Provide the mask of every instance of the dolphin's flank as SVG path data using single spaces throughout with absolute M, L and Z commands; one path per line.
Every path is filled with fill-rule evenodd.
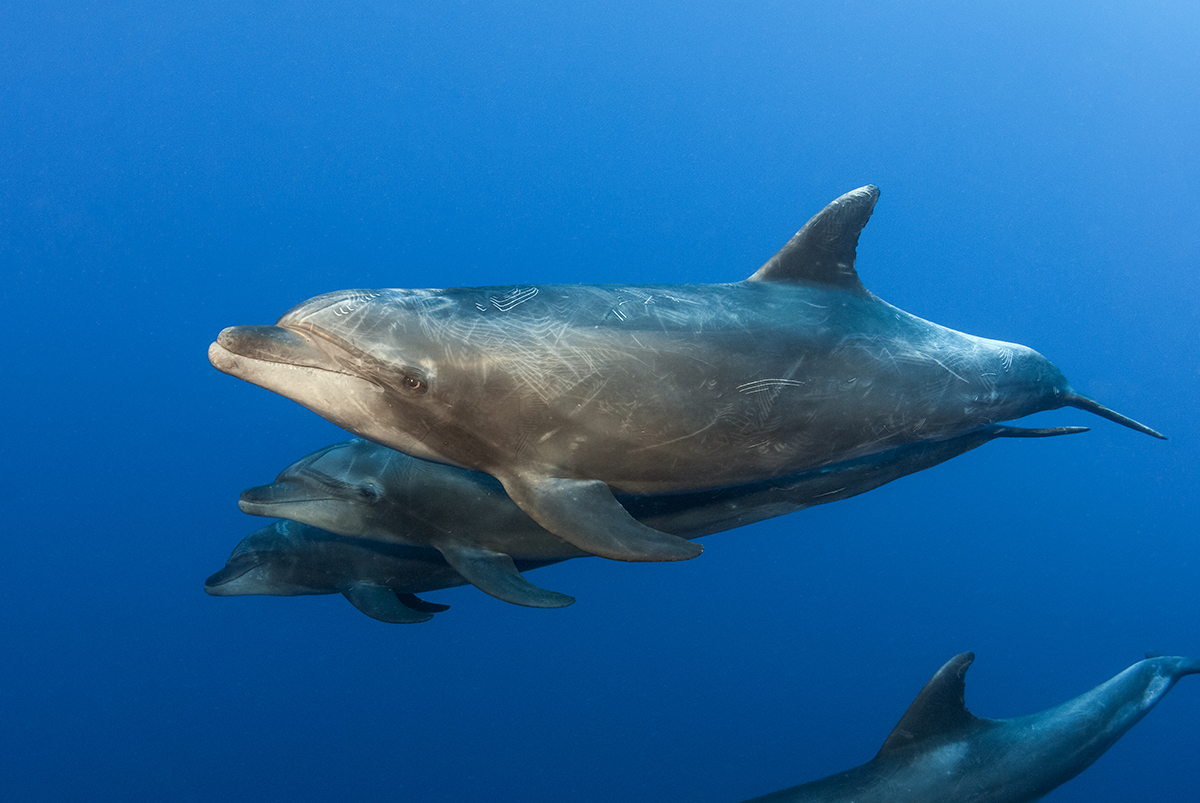
M 843 195 L 812 218 L 783 248 L 745 281 L 711 285 L 553 285 L 435 289 L 346 290 L 320 295 L 291 309 L 272 326 L 232 327 L 221 332 L 208 355 L 218 369 L 287 396 L 352 432 L 413 456 L 484 472 L 499 480 L 512 500 L 541 526 L 585 552 L 623 560 L 679 560 L 699 555 L 700 546 L 637 521 L 613 496 L 692 492 L 755 483 L 920 442 L 939 441 L 1037 412 L 1071 405 L 1160 438 L 1157 432 L 1078 394 L 1054 365 L 1031 348 L 957 332 L 897 309 L 865 290 L 855 269 L 856 245 L 878 197 L 877 187 L 866 186 Z

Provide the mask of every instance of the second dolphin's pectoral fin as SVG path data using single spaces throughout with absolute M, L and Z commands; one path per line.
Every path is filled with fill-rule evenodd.
M 1078 434 L 1090 431 L 1089 427 L 1073 426 L 1067 426 L 1047 428 L 1025 428 L 996 424 L 984 428 L 984 433 L 997 438 L 1040 438 L 1055 437 L 1063 435 Z
M 682 538 L 645 526 L 632 517 L 616 499 L 607 485 L 599 480 L 582 480 L 546 477 L 517 479 L 501 478 L 507 493 L 520 508 L 543 527 L 578 548 L 601 557 L 629 561 L 670 561 L 694 558 L 702 552 L 701 546 Z
M 856 248 L 861 230 L 866 225 L 879 195 L 878 187 L 867 185 L 840 196 L 815 215 L 778 252 L 750 277 L 749 281 L 806 282 L 866 293 L 855 270 Z
M 428 621 L 433 618 L 433 613 L 418 611 L 404 604 L 393 590 L 387 586 L 364 583 L 357 583 L 342 593 L 358 610 L 370 617 L 387 623 L 418 623 Z
M 440 549 L 447 562 L 460 574 L 479 589 L 492 596 L 509 603 L 530 607 L 545 608 L 565 607 L 575 602 L 573 597 L 538 587 L 524 578 L 509 555 L 484 549 L 459 545 L 440 547 Z
M 450 606 L 446 604 L 434 603 L 424 600 L 411 593 L 394 592 L 398 600 L 405 606 L 415 611 L 432 614 L 443 612 L 449 610 Z

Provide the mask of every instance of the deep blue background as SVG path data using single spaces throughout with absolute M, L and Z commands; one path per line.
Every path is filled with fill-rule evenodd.
M 437 3 L 69 2 L 13 0 L 0 10 L 0 250 L 3 543 L 0 777 L 5 799 L 535 801 L 735 801 L 867 761 L 925 681 L 953 653 L 976 650 L 967 701 L 982 716 L 1016 716 L 1065 701 L 1134 662 L 1145 649 L 1200 654 L 1196 502 L 1200 380 L 1200 181 L 1200 12 L 1184 1 L 967 4 L 944 2 Z M 858 252 L 866 286 L 903 309 L 964 331 L 1029 344 L 1054 360 L 1082 391 L 1171 435 L 1165 444 L 1070 409 L 1037 417 L 1039 424 L 1092 424 L 1093 433 L 1063 440 L 1000 442 L 860 498 L 708 539 L 701 559 L 664 566 L 581 560 L 536 572 L 534 582 L 579 597 L 573 608 L 547 612 L 503 604 L 470 587 L 428 595 L 454 607 L 426 625 L 389 627 L 364 617 L 339 597 L 209 599 L 201 584 L 259 522 L 236 511 L 237 492 L 344 434 L 293 403 L 212 370 L 204 352 L 223 326 L 269 322 L 307 296 L 340 288 L 568 282 L 721 282 L 747 277 L 825 202 L 869 181 L 884 192 Z M 1200 682 L 1187 681 L 1092 769 L 1051 796 L 1057 803 L 1142 800 L 1195 794 Z

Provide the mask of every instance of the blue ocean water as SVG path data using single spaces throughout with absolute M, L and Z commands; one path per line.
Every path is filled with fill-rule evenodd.
M 868 761 L 928 677 L 954 653 L 975 650 L 966 701 L 979 716 L 1012 717 L 1063 702 L 1154 650 L 1200 655 L 1196 520 L 1200 378 L 1200 148 L 1200 11 L 1185 2 L 956 4 L 945 2 L 451 3 L 69 2 L 9 2 L 0 12 L 0 284 L 3 303 L 3 544 L 0 778 L 6 800 L 120 800 L 737 801 Z M 662 566 L 582 559 L 536 571 L 532 581 L 579 598 L 563 610 L 519 609 L 466 587 L 426 595 L 453 608 L 425 625 L 381 625 L 337 597 L 206 597 L 202 582 L 260 522 L 237 511 L 239 490 L 270 481 L 285 464 L 346 434 L 292 402 L 213 370 L 205 349 L 225 325 L 271 322 L 295 303 L 330 289 L 567 282 L 725 282 L 746 278 L 831 198 L 869 182 L 883 193 L 859 246 L 858 271 L 869 289 L 905 310 L 959 330 L 1032 345 L 1060 366 L 1079 390 L 1170 435 L 1161 443 L 1073 409 L 1036 416 L 1035 425 L 1091 425 L 1088 435 L 1042 441 L 1001 441 L 858 498 L 708 538 L 700 559 Z M 1057 803 L 1186 798 L 1196 790 L 1200 682 L 1187 680 L 1091 769 L 1050 796 Z

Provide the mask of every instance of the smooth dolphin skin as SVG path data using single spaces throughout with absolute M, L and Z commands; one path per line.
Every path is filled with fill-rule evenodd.
M 871 762 L 845 772 L 756 798 L 745 803 L 1013 803 L 1034 802 L 1086 769 L 1147 714 L 1181 677 L 1200 672 L 1200 658 L 1148 657 L 1083 695 L 1041 713 L 996 721 L 973 716 L 964 705 L 965 673 L 974 659 L 973 653 L 963 653 L 948 661 L 925 686 Z
M 285 468 L 273 483 L 244 490 L 238 505 L 246 513 L 294 520 L 342 535 L 437 551 L 462 579 L 506 602 L 534 607 L 560 607 L 575 601 L 569 596 L 537 587 L 522 576 L 516 562 L 543 564 L 588 555 L 547 531 L 516 507 L 495 479 L 485 474 L 417 459 L 369 441 L 358 439 L 320 449 Z M 713 491 L 646 497 L 621 497 L 621 501 L 637 520 L 662 531 L 690 539 L 856 495 L 950 459 L 998 437 L 1045 437 L 1086 431 L 1078 427 L 1031 430 L 994 425 L 949 440 L 906 445 L 873 455 L 767 481 Z
M 298 522 L 282 520 L 258 530 L 241 540 L 224 567 L 206 580 L 205 591 L 214 596 L 264 595 L 292 596 L 342 593 L 358 610 L 375 619 L 390 623 L 417 623 L 427 621 L 449 606 L 422 601 L 415 594 L 463 585 L 467 583 L 435 550 L 341 536 Z M 547 564 L 543 563 L 521 563 L 523 570 Z
M 762 481 L 918 442 L 950 439 L 990 424 L 1065 406 L 1085 409 L 1159 438 L 1163 436 L 1074 392 L 1059 370 L 1031 348 L 956 332 L 901 311 L 866 291 L 855 272 L 856 242 L 878 199 L 878 188 L 867 186 L 843 195 L 815 216 L 770 260 L 745 281 L 714 285 L 555 285 L 412 290 L 349 290 L 320 295 L 288 311 L 275 325 L 225 328 L 208 352 L 216 368 L 286 396 L 352 432 L 413 456 L 485 472 L 498 479 L 514 502 L 543 527 L 587 552 L 623 560 L 677 560 L 697 556 L 700 546 L 637 522 L 616 500 L 613 494 L 652 495 L 718 488 Z
M 342 535 L 413 547 L 434 548 L 463 579 L 495 597 L 511 603 L 535 607 L 561 607 L 574 603 L 574 597 L 537 587 L 522 577 L 513 559 L 556 560 L 584 556 L 582 552 L 544 530 L 512 503 L 496 480 L 488 475 L 413 458 L 369 441 L 355 440 L 326 447 L 285 468 L 271 484 L 244 490 L 238 504 L 245 513 L 294 520 Z

